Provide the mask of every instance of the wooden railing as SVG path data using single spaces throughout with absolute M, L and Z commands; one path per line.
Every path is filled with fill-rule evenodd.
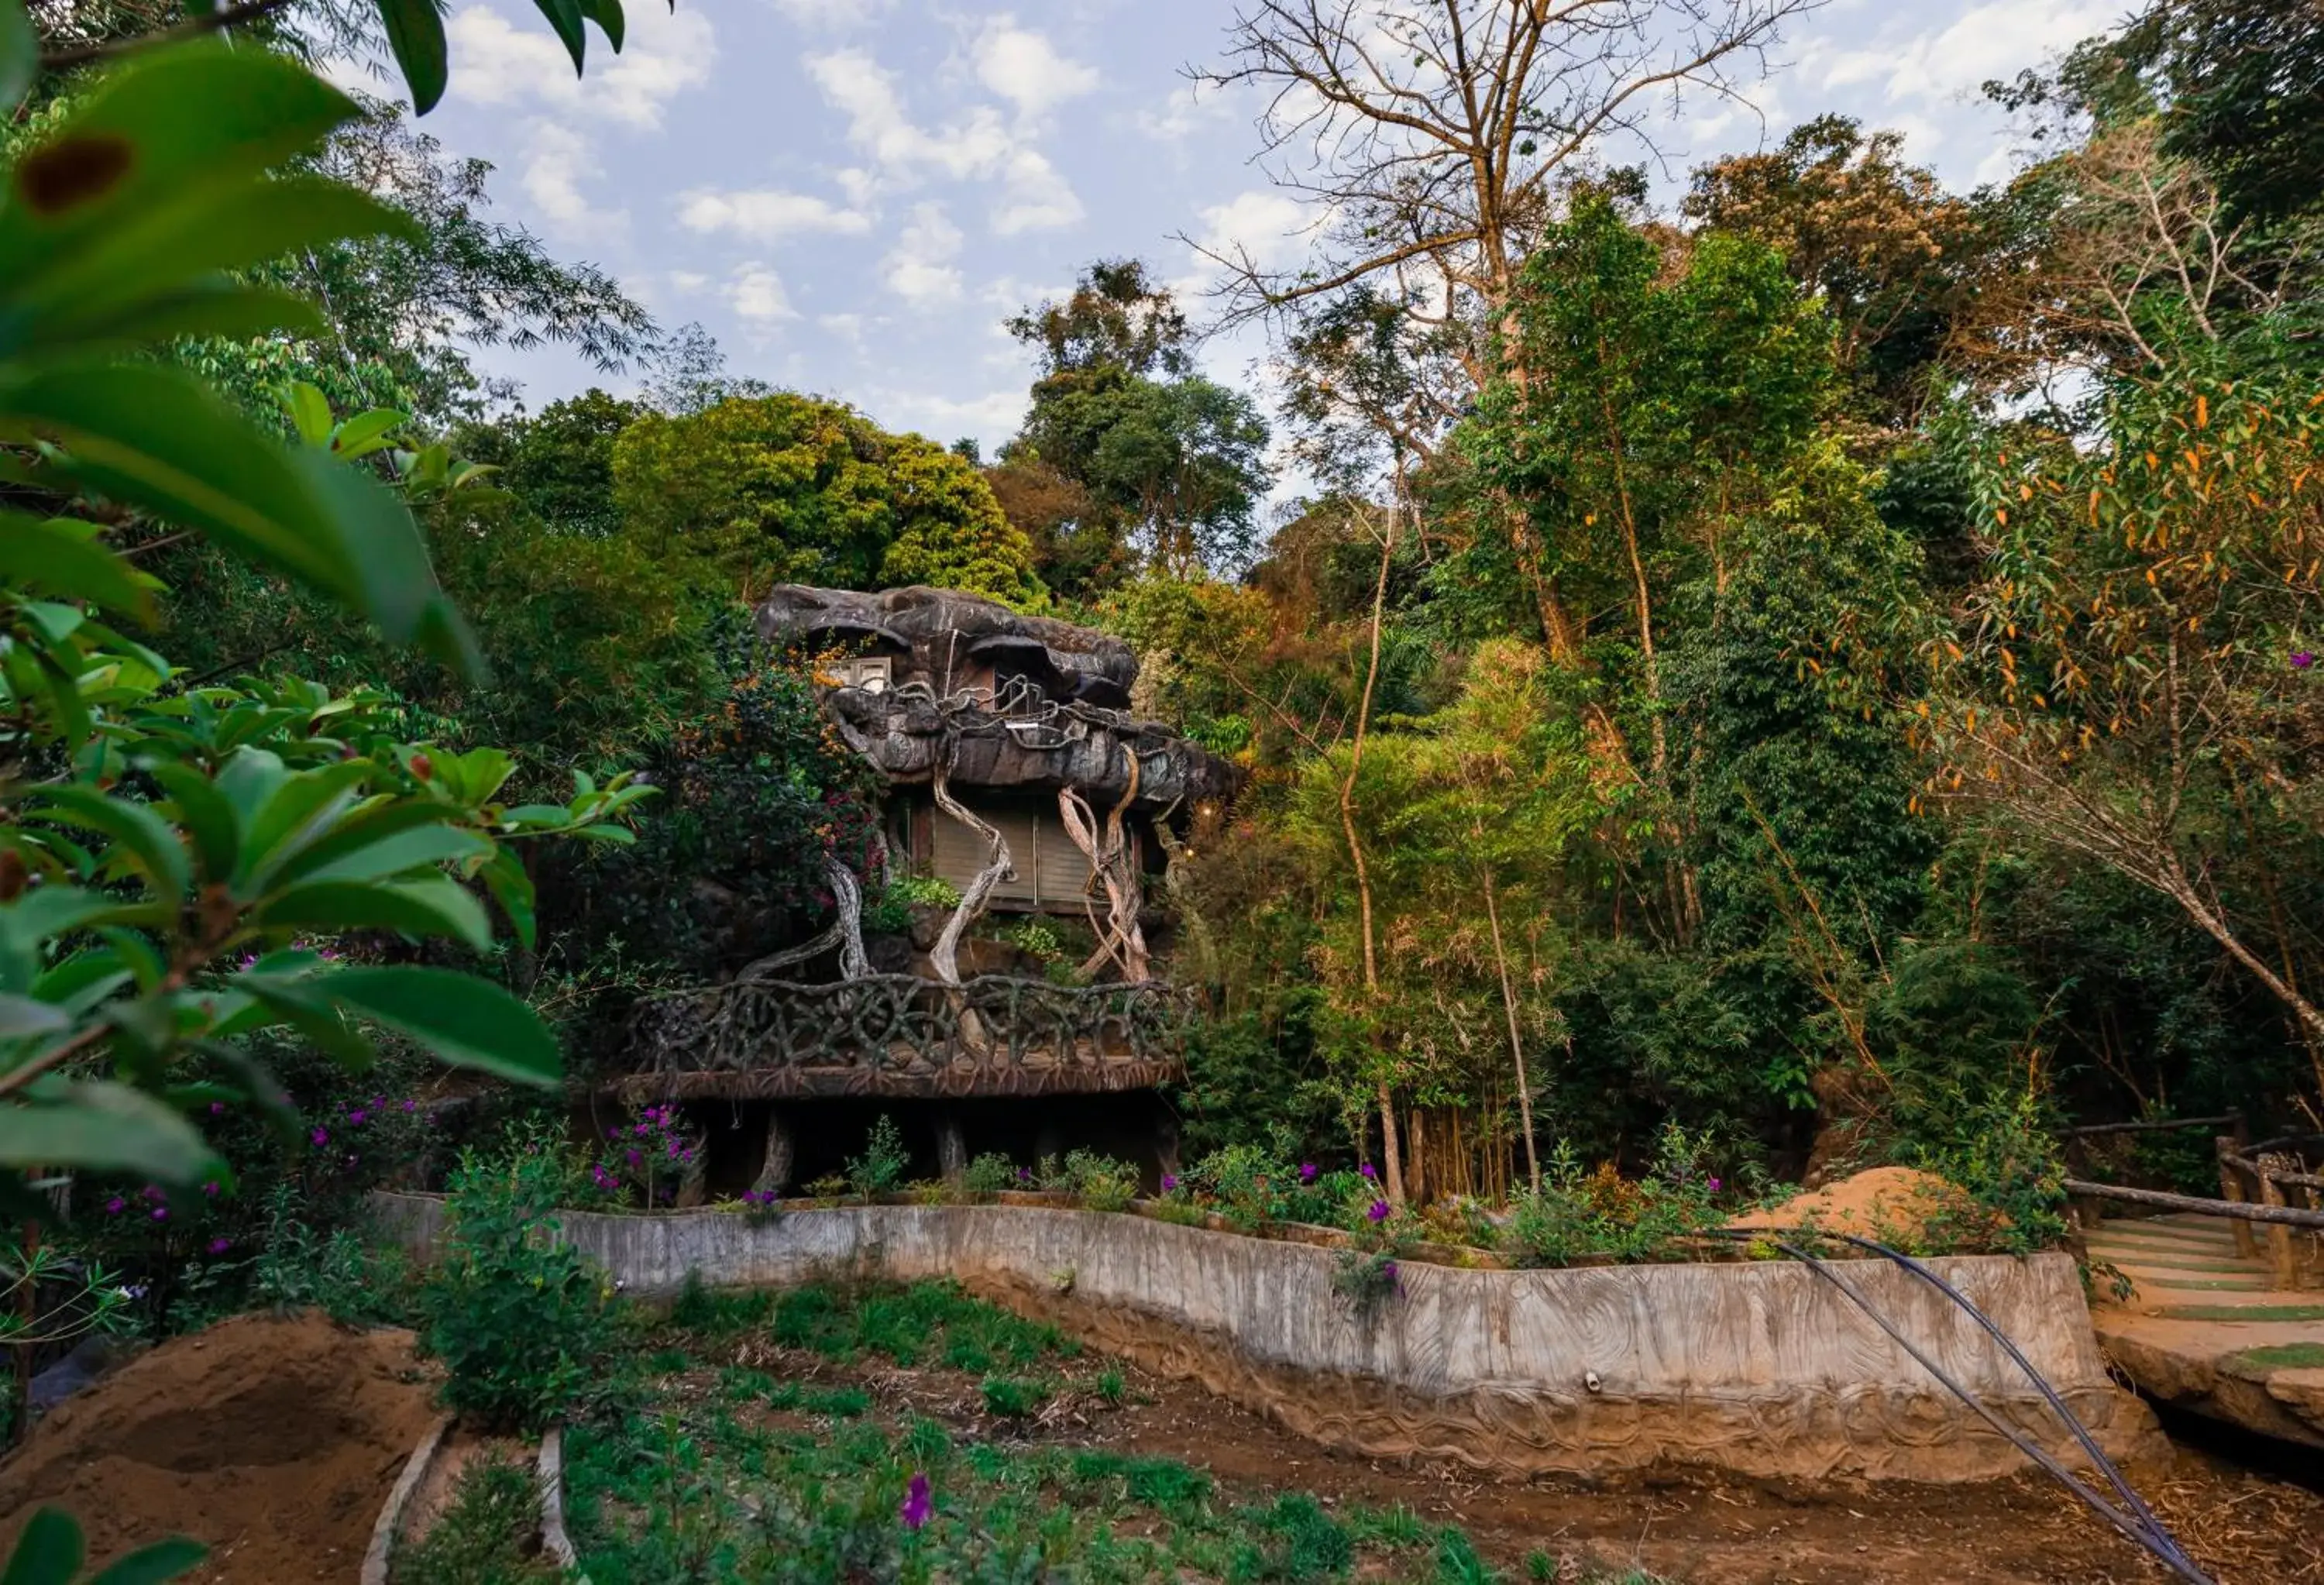
M 631 1025 L 633 1043 L 644 1062 L 622 1088 L 634 1096 L 762 1098 L 816 1095 L 1014 1095 L 1142 1088 L 1181 1075 L 1189 994 L 1161 981 L 1072 987 L 1016 976 L 982 975 L 953 988 L 915 976 L 890 974 L 819 984 L 753 980 L 654 999 L 641 1005 Z
M 2250 1259 L 2266 1256 L 2273 1285 L 2279 1288 L 2324 1287 L 2324 1175 L 2313 1170 L 2304 1153 L 2324 1148 L 2324 1134 L 2292 1134 L 2252 1144 L 2243 1113 L 2234 1112 L 2210 1117 L 2091 1125 L 2066 1130 L 2069 1138 L 2201 1128 L 2228 1127 L 2232 1132 L 2212 1135 L 2223 1196 L 2215 1200 L 2070 1177 L 2065 1183 L 2086 1229 L 2096 1227 L 2104 1201 L 2228 1220 L 2238 1253 Z

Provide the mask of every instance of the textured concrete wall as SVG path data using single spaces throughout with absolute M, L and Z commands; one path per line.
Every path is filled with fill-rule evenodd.
M 565 1234 L 639 1295 L 672 1295 L 693 1275 L 712 1286 L 773 1286 L 848 1268 L 906 1279 L 945 1276 L 1168 1374 L 1194 1378 L 1317 1440 L 1379 1456 L 1443 1457 L 1510 1474 L 1698 1465 L 1762 1476 L 1971 1480 L 2011 1472 L 2025 1461 L 1824 1281 L 1791 1262 L 1489 1272 L 1406 1263 L 1403 1294 L 1366 1325 L 1331 1290 L 1334 1253 L 1126 1215 L 1007 1206 L 872 1206 L 791 1212 L 762 1226 L 729 1212 L 564 1216 Z M 1932 1266 L 1986 1310 L 2118 1455 L 2151 1451 L 2152 1418 L 2106 1378 L 2073 1262 L 2058 1255 L 1941 1259 Z M 2057 1451 L 2070 1444 L 2023 1377 L 1967 1317 L 1917 1279 L 1883 1262 L 1845 1262 L 1849 1280 L 1955 1378 Z M 381 1195 L 381 1211 L 416 1249 L 433 1241 L 442 1206 L 428 1197 Z

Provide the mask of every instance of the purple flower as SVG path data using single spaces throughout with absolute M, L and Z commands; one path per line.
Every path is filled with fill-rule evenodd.
M 416 1100 L 407 1099 L 402 1103 L 402 1110 L 407 1113 L 414 1112 L 417 1109 Z
M 310 1145 L 319 1147 L 328 1144 L 329 1136 L 327 1129 L 318 1127 L 310 1131 Z
M 231 1239 L 223 1237 L 212 1239 L 208 1248 L 208 1253 L 213 1257 L 223 1255 L 230 1249 L 232 1243 Z
M 625 1157 L 627 1164 L 632 1166 L 638 1166 L 641 1159 L 639 1152 L 633 1148 L 625 1152 Z
M 1381 1276 L 1392 1282 L 1398 1281 L 1398 1269 L 1397 1261 L 1389 1260 L 1383 1263 L 1380 1268 Z
M 1178 1179 L 1175 1175 L 1164 1174 L 1160 1180 L 1160 1188 L 1165 1193 L 1175 1192 L 1178 1185 Z
M 125 1203 L 123 1197 L 115 1195 L 109 1198 L 106 1203 L 106 1211 L 108 1215 L 120 1215 L 125 1208 Z
M 1391 1214 L 1390 1207 L 1384 1200 L 1375 1200 L 1368 1208 L 1366 1214 L 1370 1221 L 1376 1224 L 1385 1221 Z
M 2290 657 L 2290 663 L 2296 669 L 2307 670 L 2314 664 L 2316 657 L 2313 653 L 2306 650 L 2293 652 Z
M 1320 1171 L 1314 1163 L 1303 1163 L 1299 1168 L 1299 1179 L 1302 1184 L 1311 1184 L 1314 1182 Z
M 1714 1193 L 1720 1192 L 1722 1181 L 1714 1175 L 1708 1180 L 1708 1185 L 1711 1192 Z
M 1377 1175 L 1372 1166 L 1368 1162 L 1360 1166 L 1359 1170 L 1360 1175 L 1367 1180 L 1373 1180 Z
M 917 1532 L 924 1526 L 931 1516 L 932 1505 L 929 1483 L 924 1473 L 915 1472 L 910 1479 L 907 1495 L 899 1509 L 899 1517 L 906 1529 Z
M 167 1207 L 156 1205 L 151 1212 L 152 1221 L 168 1221 L 169 1213 Z
M 226 1110 L 223 1101 L 212 1101 L 208 1110 L 212 1115 L 221 1115 Z
M 361 1125 L 367 1120 L 367 1111 L 357 1110 L 350 1112 L 348 1120 L 350 1125 Z
M 206 1182 L 201 1185 L 203 1193 L 207 1196 L 215 1198 L 220 1193 L 220 1185 L 217 1181 L 213 1179 Z

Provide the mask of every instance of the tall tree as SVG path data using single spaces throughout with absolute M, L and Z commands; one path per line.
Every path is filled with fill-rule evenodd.
M 1087 270 L 1070 298 L 1028 310 L 1008 322 L 1011 332 L 1035 350 L 1040 363 L 1024 429 L 1003 452 L 1002 465 L 1027 469 L 1026 484 L 1037 465 L 1077 491 L 1078 521 L 1052 521 L 1043 537 L 1085 569 L 1108 568 L 1127 560 L 1114 548 L 1135 548 L 1156 568 L 1179 576 L 1239 567 L 1248 558 L 1256 534 L 1255 513 L 1270 480 L 1265 464 L 1268 428 L 1251 400 L 1194 372 L 1185 321 L 1167 291 L 1133 261 L 1101 261 Z M 1052 492 L 1043 504 L 1053 509 L 1067 504 L 1063 493 Z M 1011 493 L 1031 506 L 1031 492 L 1019 488 Z

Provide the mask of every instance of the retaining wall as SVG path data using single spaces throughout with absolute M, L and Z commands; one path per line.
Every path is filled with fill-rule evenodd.
M 563 1234 L 639 1296 L 673 1295 L 693 1276 L 710 1286 L 774 1286 L 849 1269 L 904 1279 L 943 1276 L 1165 1374 L 1193 1379 L 1316 1441 L 1378 1457 L 1448 1459 L 1507 1475 L 1700 1466 L 1752 1476 L 1961 1481 L 1994 1478 L 2026 1466 L 2020 1455 L 1812 1270 L 1787 1261 L 1498 1272 L 1406 1263 L 1402 1294 L 1366 1323 L 1331 1288 L 1337 1256 L 1319 1249 L 1119 1214 L 1012 1206 L 874 1205 L 790 1211 L 760 1226 L 732 1212 L 562 1215 Z M 2072 1259 L 2048 1255 L 1944 1258 L 1929 1263 L 1996 1320 L 2116 1457 L 2141 1457 L 2160 1446 L 2150 1414 L 2106 1377 Z M 1851 1282 L 1958 1381 L 2054 1451 L 2071 1455 L 2070 1437 L 1992 1341 L 1928 1286 L 1883 1261 L 1840 1262 Z M 385 1193 L 375 1198 L 385 1223 L 423 1254 L 440 1231 L 440 1199 Z

